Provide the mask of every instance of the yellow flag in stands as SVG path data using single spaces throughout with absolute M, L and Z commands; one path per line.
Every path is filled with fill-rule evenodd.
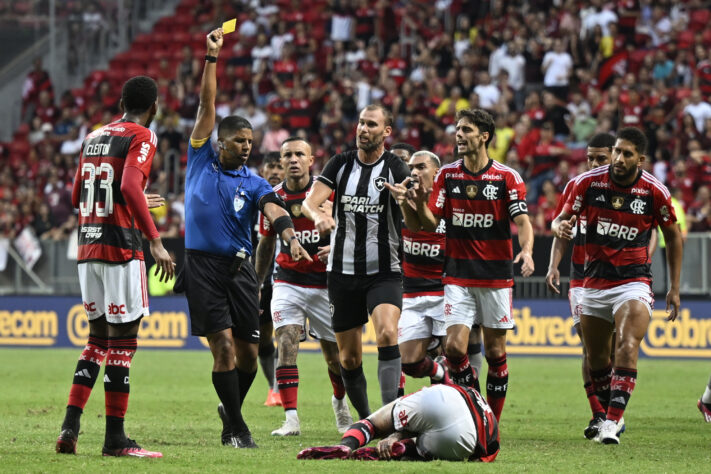
M 225 22 L 222 24 L 223 34 L 228 34 L 234 32 L 236 28 L 236 18 L 232 19 Z

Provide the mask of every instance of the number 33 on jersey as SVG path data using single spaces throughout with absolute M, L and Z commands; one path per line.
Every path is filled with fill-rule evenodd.
M 157 138 L 154 132 L 137 124 L 126 121 L 117 121 L 98 129 L 87 136 L 80 155 L 79 174 L 81 190 L 79 208 L 79 244 L 78 261 L 99 261 L 113 263 L 125 262 L 134 258 L 142 259 L 142 236 L 131 215 L 121 192 L 121 181 L 125 167 L 136 167 L 142 171 L 144 178 L 142 185 L 145 187 L 156 149 Z

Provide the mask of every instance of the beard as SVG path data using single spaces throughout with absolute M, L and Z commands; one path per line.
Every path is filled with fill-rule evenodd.
M 383 144 L 384 140 L 382 136 L 376 137 L 368 142 L 364 144 L 360 142 L 360 140 L 357 141 L 357 147 L 367 153 L 371 152 L 376 150 Z
M 623 172 L 617 169 L 613 165 L 612 172 L 612 176 L 618 181 L 624 182 L 630 179 L 638 173 L 639 169 L 638 167 L 633 167 Z

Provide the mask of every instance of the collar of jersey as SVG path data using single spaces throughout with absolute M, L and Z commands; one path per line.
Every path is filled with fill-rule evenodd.
M 247 177 L 246 169 L 247 170 L 246 164 L 243 164 L 240 169 L 236 170 L 227 170 L 223 168 L 219 159 L 219 154 L 215 159 L 219 170 L 224 174 L 235 177 Z
M 477 177 L 485 173 L 490 169 L 493 164 L 493 159 L 489 158 L 488 162 L 482 169 L 475 173 L 468 169 L 465 165 L 464 159 L 462 157 L 462 170 L 469 175 Z
M 296 190 L 292 190 L 287 187 L 287 183 L 286 178 L 282 183 L 282 188 L 286 194 L 300 194 L 308 190 L 311 185 L 312 185 L 313 179 L 312 175 L 309 174 L 309 179 L 306 185 L 301 189 Z
M 368 167 L 372 167 L 378 164 L 384 157 L 387 150 L 384 150 L 376 161 L 372 163 L 365 163 L 361 160 L 360 159 L 358 154 L 358 150 L 356 150 L 356 159 L 359 165 L 361 166 Z

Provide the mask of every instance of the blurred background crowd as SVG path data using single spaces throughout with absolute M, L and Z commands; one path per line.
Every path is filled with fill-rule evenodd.
M 130 49 L 113 58 L 108 69 L 91 71 L 80 88 L 57 91 L 39 59 L 23 85 L 23 122 L 10 143 L 0 143 L 0 237 L 13 237 L 29 225 L 40 238 L 65 239 L 77 225 L 71 203 L 71 189 L 82 140 L 88 132 L 119 118 L 118 101 L 123 80 L 144 73 L 159 83 L 159 113 L 151 126 L 160 138 L 149 189 L 166 197 L 168 204 L 153 214 L 164 238 L 183 235 L 183 190 L 188 138 L 197 112 L 206 33 L 229 18 L 238 17 L 237 31 L 227 37 L 218 61 L 218 116 L 241 115 L 253 123 L 255 140 L 249 165 L 256 170 L 265 154 L 278 150 L 282 140 L 291 135 L 302 135 L 312 144 L 316 175 L 331 155 L 353 147 L 358 111 L 369 103 L 381 103 L 393 111 L 395 122 L 388 146 L 398 142 L 433 151 L 446 163 L 454 160 L 454 115 L 461 108 L 480 107 L 493 113 L 497 130 L 489 150 L 490 157 L 519 170 L 527 184 L 529 205 L 537 233 L 547 233 L 565 182 L 585 169 L 586 141 L 597 132 L 613 132 L 624 125 L 643 128 L 651 144 L 644 167 L 667 185 L 685 212 L 689 231 L 711 231 L 711 10 L 705 1 L 638 0 L 418 1 L 357 0 L 182 0 L 174 15 L 158 21 L 150 33 L 137 35 Z M 114 18 L 109 1 L 69 1 L 58 12 L 74 21 L 78 44 L 90 45 L 95 32 L 109 27 Z M 22 14 L 0 1 L 0 25 Z

